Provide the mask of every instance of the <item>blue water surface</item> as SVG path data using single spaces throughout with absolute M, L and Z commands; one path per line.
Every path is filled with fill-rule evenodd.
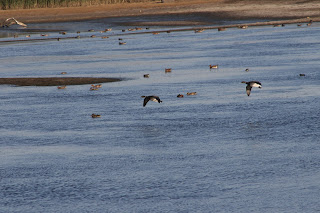
M 320 25 L 316 23 L 309 27 L 305 26 L 287 25 L 283 27 L 254 27 L 246 29 L 207 30 L 200 34 L 190 31 L 153 34 L 127 34 L 118 29 L 105 33 L 99 33 L 106 27 L 101 21 L 101 26 L 96 23 L 96 32 L 80 32 L 81 39 L 70 39 L 0 43 L 0 77 L 61 77 L 60 72 L 67 72 L 67 77 L 111 77 L 122 78 L 120 82 L 104 83 L 98 91 L 89 91 L 90 85 L 67 86 L 66 90 L 59 90 L 54 86 L 47 87 L 0 85 L 0 212 L 247 212 L 320 212 L 320 123 L 319 119 L 320 87 Z M 256 80 L 262 82 L 262 88 L 253 88 L 250 97 L 246 95 L 245 86 L 241 81 Z M 144 108 L 142 95 L 158 95 L 163 103 L 150 102 Z M 48 37 L 64 37 L 56 32 L 51 32 Z M 209 70 L 209 64 L 218 64 L 220 68 Z M 101 114 L 101 118 L 92 119 L 91 113 Z M 41 38 L 41 34 L 33 33 L 30 38 Z M 197 96 L 187 96 L 186 92 L 197 92 Z M 119 45 L 119 37 L 128 44 Z M 172 73 L 165 73 L 165 68 L 172 68 Z M 65 36 L 74 36 L 78 34 L 72 31 Z M 183 94 L 185 98 L 177 98 L 178 93 Z M 150 74 L 150 78 L 143 78 L 143 74 Z M 110 38 L 102 39 L 106 34 Z M 93 33 L 96 37 L 90 38 Z

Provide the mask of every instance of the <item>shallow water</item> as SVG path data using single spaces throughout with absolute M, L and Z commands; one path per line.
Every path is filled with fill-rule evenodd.
M 1 85 L 0 102 L 0 212 L 315 212 L 320 211 L 319 197 L 320 193 L 319 117 L 320 75 L 319 69 L 320 25 L 315 23 L 310 27 L 298 27 L 294 24 L 279 28 L 269 27 L 257 27 L 244 30 L 232 29 L 222 32 L 208 30 L 201 33 L 191 31 L 159 34 L 121 35 L 120 29 L 103 34 L 111 35 L 108 39 L 100 39 L 98 24 L 95 38 L 85 38 L 93 32 L 81 32 L 84 38 L 55 41 L 12 43 L 0 43 L 0 77 L 56 77 L 66 71 L 68 76 L 117 77 L 124 81 L 104 84 L 98 91 L 89 91 L 90 85 L 69 86 L 64 90 L 59 90 L 55 87 L 21 87 Z M 253 88 L 250 96 L 246 96 L 244 81 L 257 80 L 262 82 L 262 89 Z M 163 103 L 150 102 L 143 108 L 140 95 L 159 95 Z M 219 70 L 209 70 L 209 64 L 219 64 Z M 101 114 L 101 118 L 91 119 L 91 113 Z M 186 96 L 187 92 L 198 92 L 197 96 Z M 127 45 L 117 44 L 120 36 Z M 165 74 L 164 68 L 172 68 L 172 73 Z M 145 73 L 150 73 L 150 79 L 142 78 Z M 178 93 L 184 94 L 185 98 L 177 99 Z M 41 37 L 36 32 L 32 37 Z M 53 32 L 50 36 L 59 36 Z M 68 35 L 76 36 L 75 32 Z M 304 73 L 304 78 L 298 75 Z

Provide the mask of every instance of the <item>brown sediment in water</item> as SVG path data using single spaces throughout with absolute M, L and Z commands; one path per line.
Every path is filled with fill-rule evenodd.
M 40 77 L 38 78 L 0 78 L 0 85 L 2 84 L 6 84 L 20 86 L 49 86 L 70 85 L 80 85 L 87 84 L 104 83 L 120 81 L 122 79 L 112 78 L 103 78 L 83 77 L 50 77 L 46 78 Z

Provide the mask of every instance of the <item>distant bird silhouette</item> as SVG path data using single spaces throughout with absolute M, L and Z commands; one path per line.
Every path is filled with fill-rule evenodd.
M 246 88 L 246 92 L 248 96 L 250 95 L 252 87 L 255 87 L 262 88 L 262 84 L 258 81 L 251 81 L 249 82 L 244 81 L 240 82 L 243 83 L 247 84 Z
M 179 98 L 183 98 L 185 96 L 181 94 L 178 94 L 177 97 Z
M 249 71 L 248 67 L 245 71 L 248 72 L 249 72 Z
M 12 17 L 13 18 L 10 18 L 6 19 L 4 23 L 8 22 L 6 23 L 8 24 L 3 25 L 8 27 L 13 24 L 17 24 L 24 27 L 27 27 L 27 25 L 21 22 L 16 20 L 16 19 Z
M 142 96 L 140 97 L 144 97 L 143 107 L 145 107 L 149 100 L 150 101 L 151 100 L 152 101 L 160 103 L 162 102 L 158 96 Z

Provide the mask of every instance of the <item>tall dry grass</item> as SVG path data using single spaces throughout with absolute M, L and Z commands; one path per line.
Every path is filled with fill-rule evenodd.
M 149 2 L 153 2 L 156 0 L 0 0 L 0 10 L 19 9 L 45 8 L 64 7 L 78 7 L 82 6 L 101 5 L 109 4 L 126 3 Z

